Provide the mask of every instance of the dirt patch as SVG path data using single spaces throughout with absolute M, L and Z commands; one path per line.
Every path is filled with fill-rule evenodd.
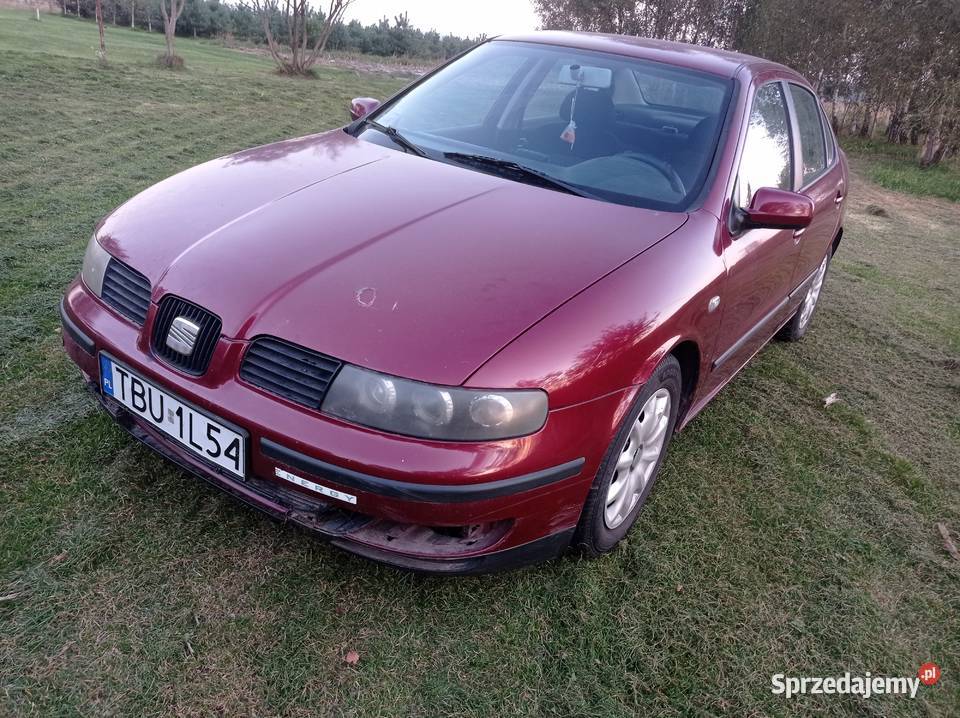
M 877 205 L 872 204 L 868 204 L 864 209 L 866 213 L 873 216 L 882 217 L 889 217 L 889 213 L 882 207 Z

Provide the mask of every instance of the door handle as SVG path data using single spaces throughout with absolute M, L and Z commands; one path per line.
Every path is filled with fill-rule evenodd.
M 801 228 L 793 231 L 794 244 L 798 244 L 806 230 L 806 228 Z
M 834 203 L 837 205 L 841 204 L 845 196 L 844 195 L 842 189 L 838 190 L 834 200 Z

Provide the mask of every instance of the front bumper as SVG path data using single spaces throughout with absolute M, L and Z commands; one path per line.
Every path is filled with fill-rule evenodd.
M 236 371 L 247 342 L 221 338 L 206 376 L 190 377 L 156 359 L 149 346 L 150 327 L 157 308 L 152 304 L 143 329 L 116 314 L 75 281 L 61 303 L 64 346 L 107 411 L 136 438 L 185 469 L 276 518 L 298 524 L 355 553 L 402 568 L 454 574 L 489 572 L 546 560 L 562 552 L 569 543 L 594 474 L 612 433 L 614 418 L 627 397 L 614 394 L 579 406 L 551 411 L 546 426 L 535 435 L 511 440 L 470 444 L 429 442 L 389 435 L 352 426 L 289 403 L 240 381 Z M 198 458 L 100 392 L 97 353 L 106 350 L 147 379 L 216 416 L 244 428 L 250 435 L 247 478 L 241 481 Z M 351 507 L 276 477 L 278 468 L 358 498 Z

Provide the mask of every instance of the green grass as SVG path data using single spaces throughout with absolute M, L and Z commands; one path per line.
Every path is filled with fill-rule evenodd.
M 674 443 L 659 484 L 627 542 L 611 556 L 593 563 L 572 558 L 508 575 L 451 580 L 402 574 L 350 556 L 236 504 L 135 444 L 95 408 L 61 349 L 56 309 L 96 219 L 129 196 L 175 171 L 231 150 L 338 125 L 351 95 L 387 95 L 397 79 L 320 68 L 316 80 L 280 79 L 262 59 L 177 39 L 188 68 L 177 73 L 155 67 L 161 37 L 108 28 L 109 66 L 95 61 L 96 31 L 90 23 L 0 10 L 0 634 L 0 715 L 502 715 L 618 716 L 951 716 L 960 702 L 960 565 L 945 553 L 935 523 L 960 531 L 960 285 L 960 207 L 941 201 L 916 202 L 855 177 L 844 239 L 810 334 L 800 345 L 770 345 Z M 944 668 L 941 683 L 910 699 L 808 696 L 788 700 L 770 693 L 770 674 L 823 675 L 847 671 L 910 676 L 928 659 Z M 867 203 L 886 207 L 889 217 L 870 216 Z M 361 654 L 356 667 L 341 660 L 348 649 Z M 841 400 L 825 410 L 822 399 L 833 391 Z
M 846 152 L 862 162 L 863 171 L 867 178 L 885 188 L 910 195 L 939 197 L 960 203 L 960 164 L 955 157 L 931 168 L 921 169 L 918 165 L 916 159 L 919 148 L 908 145 L 893 145 L 883 141 L 844 137 L 840 142 Z

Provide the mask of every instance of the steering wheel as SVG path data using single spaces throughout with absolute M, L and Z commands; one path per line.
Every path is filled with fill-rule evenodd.
M 682 196 L 686 195 L 687 191 L 681 177 L 672 166 L 656 157 L 643 152 L 631 151 L 621 153 L 621 156 L 648 164 L 662 174 L 668 181 L 672 189 L 677 192 Z

